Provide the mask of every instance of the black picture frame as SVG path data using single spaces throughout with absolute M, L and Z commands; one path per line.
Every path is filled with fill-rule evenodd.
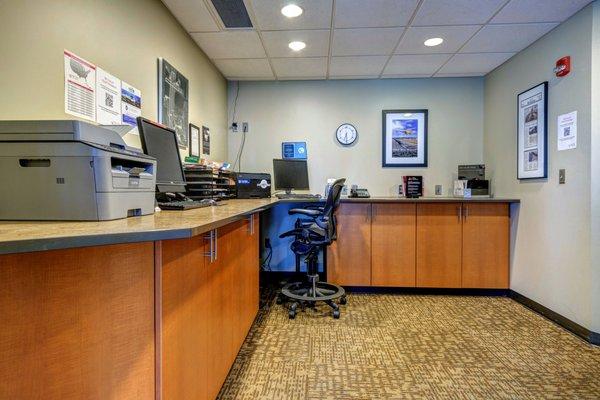
M 399 109 L 395 110 L 382 110 L 382 168 L 423 168 L 428 167 L 428 109 Z M 386 153 L 387 135 L 387 116 L 390 114 L 418 114 L 423 115 L 423 161 L 415 163 L 391 163 L 387 161 Z
M 188 128 L 189 136 L 189 156 L 191 156 L 200 157 L 201 155 L 201 132 L 199 127 L 191 123 L 189 123 L 189 130 Z M 194 143 L 192 139 L 192 131 L 195 130 L 197 134 L 197 146 L 194 150 Z
M 543 82 L 533 86 L 517 94 L 516 132 L 517 140 L 516 144 L 517 154 L 516 160 L 517 168 L 517 180 L 525 180 L 548 179 L 548 81 Z M 520 116 L 522 96 L 529 92 L 538 88 L 542 86 L 543 99 L 542 103 L 543 107 L 543 128 L 541 129 L 537 125 L 537 136 L 542 135 L 543 151 L 541 152 L 543 155 L 543 162 L 541 170 L 541 174 L 533 176 L 523 176 L 524 172 L 521 170 L 520 161 L 523 155 L 523 152 L 520 145 L 524 132 L 521 131 Z M 538 109 L 538 115 L 540 113 Z

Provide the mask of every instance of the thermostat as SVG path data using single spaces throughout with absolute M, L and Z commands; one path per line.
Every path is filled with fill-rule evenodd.
M 307 159 L 307 149 L 306 142 L 282 142 L 282 159 Z

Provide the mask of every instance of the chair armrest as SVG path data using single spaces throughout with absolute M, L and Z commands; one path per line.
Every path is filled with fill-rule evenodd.
M 321 215 L 321 211 L 317 210 L 294 208 L 295 209 L 290 209 L 288 212 L 289 215 L 300 214 L 312 217 L 316 217 L 320 215 Z

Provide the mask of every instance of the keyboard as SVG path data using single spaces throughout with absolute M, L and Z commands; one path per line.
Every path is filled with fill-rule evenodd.
M 293 193 L 289 194 L 283 193 L 279 193 L 281 194 L 276 194 L 277 199 L 321 199 L 321 195 L 319 194 L 297 194 Z
M 197 208 L 208 207 L 212 206 L 212 204 L 208 202 L 194 201 L 174 201 L 172 202 L 158 202 L 158 206 L 163 210 L 185 210 Z

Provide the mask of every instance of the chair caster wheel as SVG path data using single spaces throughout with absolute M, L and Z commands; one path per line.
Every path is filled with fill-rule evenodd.
M 340 306 L 341 305 L 345 305 L 347 304 L 347 300 L 345 296 L 342 296 L 339 301 Z
M 335 319 L 339 319 L 340 317 L 340 311 L 338 310 L 334 310 L 333 313 L 333 318 Z
M 281 296 L 277 296 L 276 300 L 276 304 L 280 305 L 283 304 L 283 298 Z
M 295 319 L 296 313 L 296 311 L 294 310 L 290 310 L 288 313 L 289 319 Z

